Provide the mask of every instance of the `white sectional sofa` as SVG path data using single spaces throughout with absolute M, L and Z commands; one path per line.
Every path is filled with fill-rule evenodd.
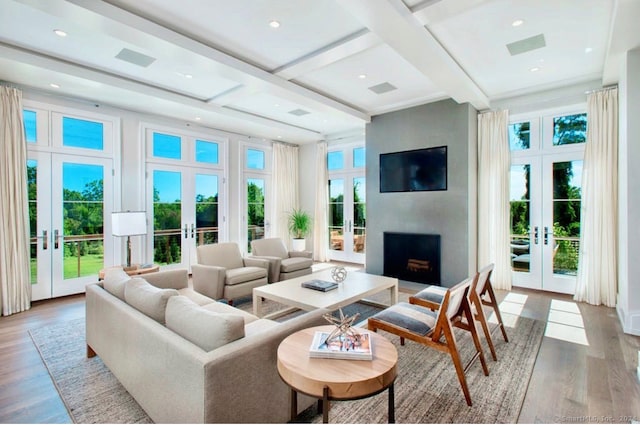
M 284 322 L 266 320 L 206 297 L 189 288 L 187 270 L 163 271 L 132 279 L 120 270 L 106 273 L 105 281 L 86 286 L 86 335 L 88 356 L 98 355 L 155 423 L 283 423 L 290 419 L 290 390 L 279 377 L 276 364 L 277 347 L 284 338 L 297 330 L 326 323 L 322 316 L 326 311 L 322 310 L 306 313 Z M 298 412 L 313 404 L 313 399 L 299 395 Z

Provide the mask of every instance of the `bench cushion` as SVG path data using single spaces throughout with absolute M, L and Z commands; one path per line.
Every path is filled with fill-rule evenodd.
M 162 324 L 165 324 L 165 312 L 168 299 L 179 294 L 176 289 L 161 289 L 152 285 L 142 278 L 133 278 L 125 283 L 125 302 L 151 318 Z

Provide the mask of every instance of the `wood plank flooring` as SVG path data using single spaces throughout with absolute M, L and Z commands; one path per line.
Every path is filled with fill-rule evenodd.
M 518 423 L 627 423 L 640 420 L 640 386 L 636 373 L 640 337 L 623 334 L 615 309 L 578 304 L 589 346 L 544 336 L 519 418 Z M 29 335 L 28 330 L 85 316 L 84 295 L 79 295 L 52 300 L 35 302 L 29 311 L 0 319 L 0 423 L 71 423 L 70 418 Z M 527 290 L 515 289 L 511 292 L 528 297 L 520 316 L 547 321 L 552 300 L 572 302 L 569 296 Z M 499 300 L 503 299 L 508 293 L 498 290 Z

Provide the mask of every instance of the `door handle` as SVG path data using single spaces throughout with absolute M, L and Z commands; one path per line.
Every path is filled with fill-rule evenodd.
M 186 223 L 184 226 L 184 238 L 187 239 L 188 237 L 188 226 Z
M 352 221 L 350 220 L 347 222 L 349 223 L 348 232 L 351 232 L 352 230 Z
M 539 228 L 540 227 L 536 226 L 534 228 L 534 243 L 537 245 L 539 242 Z
M 47 230 L 43 230 L 43 236 L 42 234 L 43 243 L 42 248 L 43 250 L 47 250 L 48 248 L 48 234 Z
M 59 239 L 61 235 L 60 234 L 58 229 L 55 229 L 54 232 L 54 249 L 58 249 L 59 247 Z
M 548 245 L 549 229 L 546 225 L 544 228 L 544 244 L 547 245 Z
M 195 226 L 192 222 L 191 227 L 191 238 L 194 239 L 195 237 Z

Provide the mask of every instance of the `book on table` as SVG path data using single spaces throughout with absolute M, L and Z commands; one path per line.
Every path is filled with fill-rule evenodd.
M 343 334 L 335 337 L 328 341 L 331 332 L 323 331 L 316 331 L 309 350 L 309 356 L 315 358 L 345 359 L 350 360 L 373 360 L 370 332 L 365 331 L 358 331 L 356 336 L 349 334 Z
M 317 279 L 312 280 L 308 281 L 302 283 L 301 286 L 307 288 L 325 292 L 334 289 L 338 287 L 338 283 L 334 282 L 325 281 Z

